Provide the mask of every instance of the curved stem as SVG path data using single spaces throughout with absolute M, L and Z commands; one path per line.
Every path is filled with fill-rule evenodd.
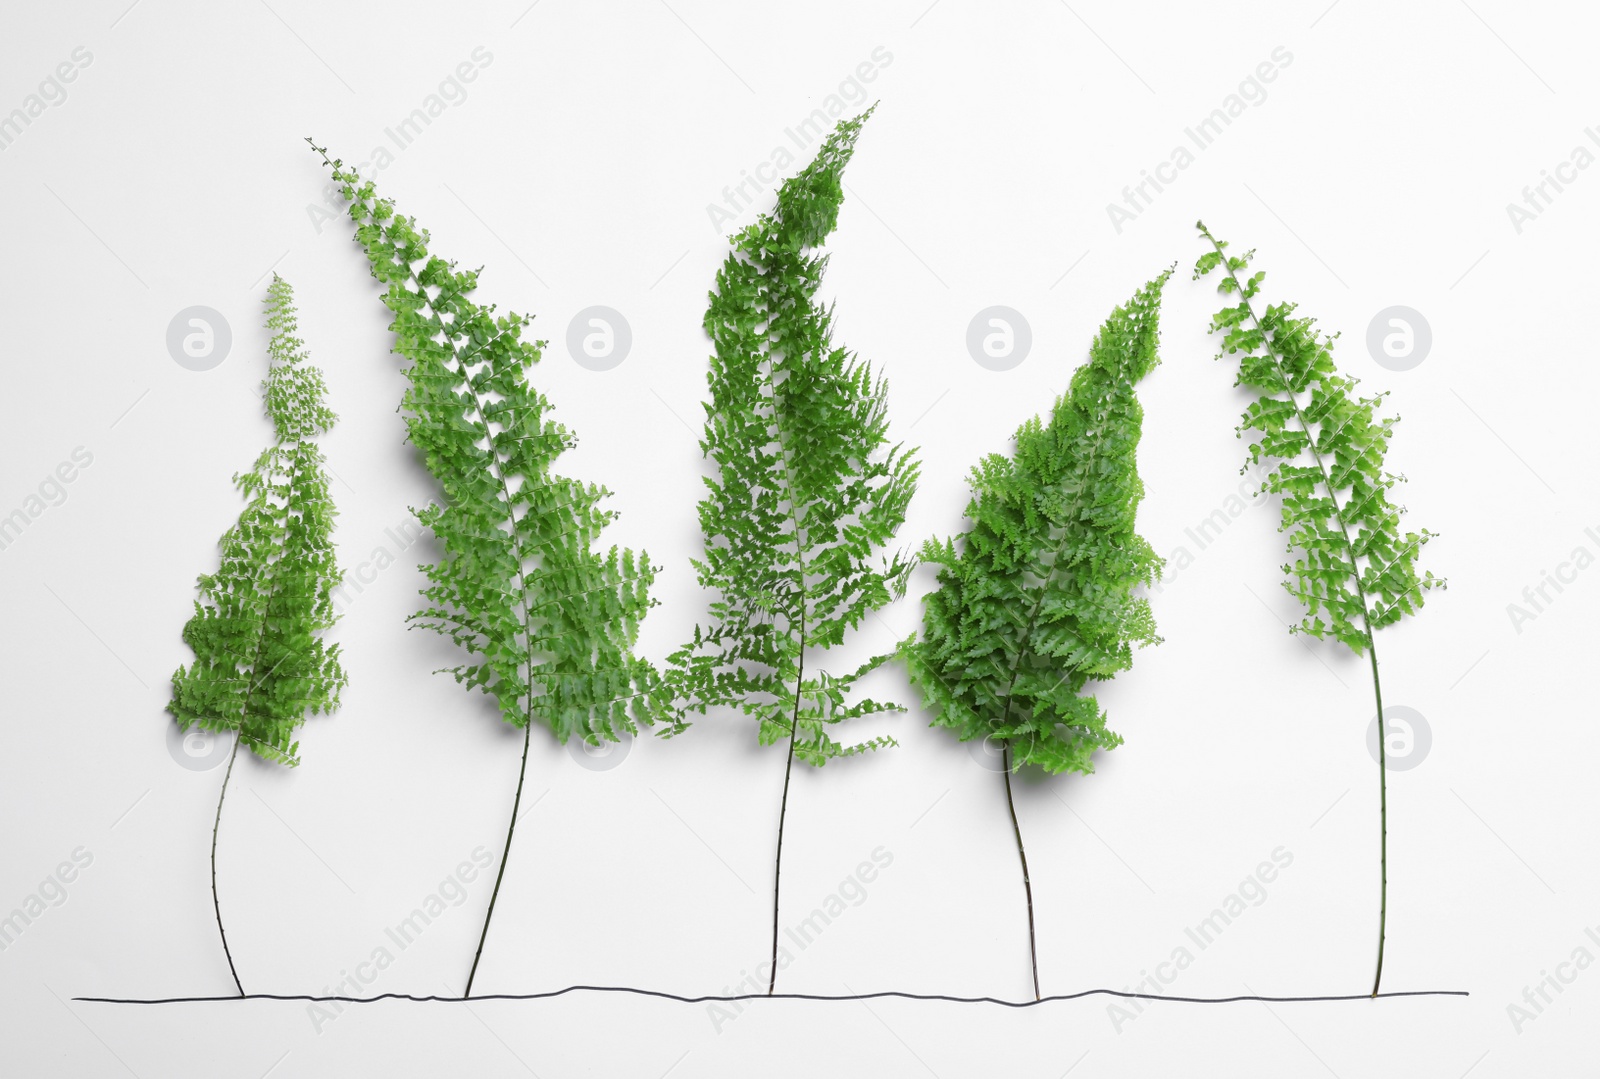
M 1030 880 L 1020 826 L 1013 801 L 1011 780 L 1012 764 L 1012 752 L 1010 740 L 1004 740 L 1003 745 L 1003 770 L 1007 803 L 1021 863 L 1027 905 L 1029 929 L 1030 961 L 1036 1000 L 1041 999 L 1037 966 L 1035 921 Z M 1006 689 L 1003 716 L 1009 717 L 1012 706 L 1013 694 L 1020 672 L 1020 667 L 1027 641 L 1032 637 L 1047 589 L 1041 586 L 1032 606 L 1017 655 L 1014 660 L 1010 678 Z M 1066 541 L 1065 532 L 1056 547 L 1056 554 L 1050 570 L 1053 575 Z
M 518 815 L 524 784 L 532 725 L 531 718 L 524 726 L 525 736 L 518 782 L 514 799 L 512 812 L 501 860 L 466 987 L 463 997 L 470 997 L 473 982 L 481 957 L 495 905 L 504 875 Z
M 1386 925 L 1387 893 L 1387 864 L 1386 737 L 1378 662 L 1369 608 L 1352 541 L 1328 471 L 1280 359 L 1220 243 L 1201 225 L 1201 231 L 1221 259 L 1221 265 L 1232 282 L 1245 309 L 1261 336 L 1262 345 L 1271 360 L 1288 396 L 1297 421 L 1308 439 L 1308 444 L 1332 506 L 1350 562 L 1352 580 L 1362 607 L 1363 629 L 1370 661 L 1377 712 L 1380 777 L 1380 908 L 1378 954 L 1372 996 L 1378 995 L 1383 963 Z
M 772 995 L 775 989 L 777 966 L 779 923 L 779 906 L 783 833 L 792 768 L 798 731 L 798 718 L 803 680 L 803 651 L 798 661 L 795 706 L 791 721 L 791 733 L 785 770 L 785 778 L 781 802 L 776 851 L 773 894 L 773 920 L 772 951 L 768 995 Z
M 211 883 L 213 898 L 214 911 L 226 959 L 240 997 L 245 996 L 229 950 L 221 916 L 217 889 L 216 856 L 221 813 L 229 780 L 242 734 L 236 732 L 233 748 L 230 753 L 228 765 L 226 769 L 215 816 L 211 849 Z
M 1369 633 L 1369 650 L 1377 712 L 1380 780 L 1380 899 L 1379 936 L 1376 968 L 1372 992 L 1374 998 L 1378 996 L 1383 964 L 1386 927 L 1387 887 L 1387 859 L 1386 734 L 1382 699 L 1375 648 L 1371 646 Z
M 1031 885 L 1023 841 L 1012 795 L 1011 772 L 1011 749 L 1008 743 L 1004 748 L 1003 760 L 1006 798 L 1021 864 L 1028 914 L 1030 957 L 1035 1000 L 1041 999 L 1037 964 L 1035 923 Z

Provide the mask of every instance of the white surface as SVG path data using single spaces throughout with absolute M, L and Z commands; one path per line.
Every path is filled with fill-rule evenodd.
M 1599 570 L 1586 570 L 1518 634 L 1505 607 L 1594 536 L 1592 326 L 1600 173 L 1588 169 L 1519 235 L 1504 208 L 1582 142 L 1596 86 L 1593 16 L 1578 5 L 1312 3 L 1203 5 L 714 2 L 425 5 L 12 4 L 0 53 L 0 112 L 15 107 L 80 44 L 93 60 L 0 157 L 7 227 L 0 299 L 7 327 L 0 513 L 10 513 L 79 445 L 94 460 L 0 557 L 5 732 L 0 912 L 21 904 L 78 847 L 93 861 L 0 958 L 5 1074 L 288 1077 L 342 1074 L 743 1075 L 1570 1075 L 1590 1059 L 1600 972 L 1589 968 L 1519 1033 L 1506 1007 L 1581 947 L 1600 957 L 1592 698 Z M 1410 476 L 1408 523 L 1444 533 L 1425 559 L 1452 587 L 1381 641 L 1387 697 L 1428 717 L 1434 746 L 1421 766 L 1391 775 L 1391 917 L 1386 989 L 1468 988 L 1471 998 L 1267 1006 L 1155 1004 L 1120 1025 L 1103 996 L 1026 1011 L 906 1002 L 755 1005 L 721 1028 L 704 1007 L 630 998 L 361 1007 L 320 1026 L 302 1003 L 117 1008 L 70 997 L 224 994 L 230 985 L 212 920 L 206 851 L 220 771 L 184 770 L 169 753 L 164 705 L 195 583 L 239 505 L 228 481 L 269 438 L 252 391 L 265 366 L 259 304 L 271 266 L 296 286 L 306 341 L 331 382 L 341 564 L 396 554 L 338 626 L 352 680 L 341 712 L 306 725 L 299 771 L 242 763 L 224 822 L 220 873 L 231 944 L 247 989 L 318 992 L 352 971 L 480 845 L 498 857 L 517 766 L 517 736 L 443 676 L 444 643 L 406 630 L 422 547 L 401 553 L 386 533 L 434 493 L 394 414 L 402 389 L 377 293 L 343 218 L 313 227 L 325 176 L 303 135 L 359 162 L 478 45 L 493 55 L 468 92 L 379 174 L 381 189 L 433 231 L 436 252 L 485 269 L 480 298 L 535 312 L 550 347 L 534 377 L 585 440 L 563 465 L 616 491 L 615 542 L 646 548 L 665 568 L 641 647 L 659 660 L 703 611 L 693 580 L 704 298 L 727 247 L 706 213 L 879 45 L 892 57 L 868 89 L 884 102 L 862 136 L 824 290 L 838 299 L 839 338 L 889 375 L 894 434 L 921 444 L 925 471 L 904 540 L 958 529 L 967 468 L 1062 388 L 1109 308 L 1174 259 L 1163 319 L 1165 364 L 1147 381 L 1142 530 L 1166 554 L 1235 490 L 1242 447 L 1231 432 L 1243 400 L 1203 332 L 1215 295 L 1188 280 L 1198 216 L 1240 248 L 1256 246 L 1271 289 L 1342 333 L 1340 363 L 1403 415 L 1390 464 Z M 1377 772 L 1363 741 L 1373 708 L 1361 662 L 1287 637 L 1274 508 L 1247 511 L 1155 597 L 1164 639 L 1102 696 L 1126 742 L 1091 776 L 1021 784 L 1047 994 L 1132 985 L 1186 944 L 1195 957 L 1166 993 L 1361 993 L 1369 984 L 1377 901 Z M 781 752 L 757 750 L 750 724 L 716 716 L 673 743 L 644 740 L 612 771 L 586 771 L 547 738 L 534 739 L 529 798 L 478 987 L 493 993 L 604 983 L 715 993 L 764 958 Z M 781 977 L 780 988 L 824 992 L 888 988 L 1020 998 L 1028 991 L 1020 884 L 998 779 L 917 710 L 883 722 L 901 748 L 796 777 L 784 869 L 787 925 L 824 899 L 879 845 L 894 861 Z M 1234 124 L 1119 234 L 1105 211 L 1279 45 L 1293 61 Z M 364 991 L 460 992 L 490 883 L 479 879 Z M 215 371 L 185 371 L 166 352 L 167 322 L 190 304 L 214 307 L 232 324 L 232 353 Z M 985 371 L 965 350 L 967 320 L 994 303 L 1027 315 L 1034 349 L 1012 372 Z M 579 368 L 563 344 L 572 314 L 598 303 L 627 315 L 633 352 L 612 372 Z M 1425 313 L 1434 348 L 1413 371 L 1385 371 L 1365 350 L 1366 323 L 1393 303 Z M 1281 845 L 1294 859 L 1265 896 L 1203 952 L 1185 935 Z M 914 598 L 862 632 L 859 647 L 883 647 L 920 622 Z M 911 700 L 898 670 L 874 687 Z

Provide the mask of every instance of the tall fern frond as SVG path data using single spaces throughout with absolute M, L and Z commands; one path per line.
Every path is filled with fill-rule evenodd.
M 1135 387 L 1157 364 L 1159 301 L 1170 270 L 1148 283 L 1102 325 L 1089 354 L 1047 419 L 1033 418 L 1017 429 L 1013 454 L 989 454 L 971 472 L 970 528 L 958 540 L 927 541 L 921 558 L 939 567 L 937 588 L 924 599 L 924 635 L 905 649 L 909 670 L 934 715 L 933 725 L 951 728 L 962 742 L 983 739 L 1001 747 L 1005 791 L 1023 871 L 1035 996 L 1039 996 L 1031 883 L 1011 790 L 1011 772 L 1031 763 L 1051 773 L 1093 772 L 1092 753 L 1121 745 L 1094 696 L 1082 692 L 1089 681 L 1107 679 L 1131 666 L 1133 647 L 1159 642 L 1148 601 L 1136 590 L 1157 580 L 1163 561 L 1134 527 L 1144 488 L 1135 465 L 1143 415 Z
M 574 434 L 551 417 L 551 403 L 528 383 L 527 369 L 539 359 L 545 342 L 522 339 L 532 317 L 473 302 L 478 275 L 428 253 L 429 234 L 376 194 L 374 185 L 314 145 L 349 201 L 356 242 L 363 248 L 393 319 L 396 352 L 409 361 L 403 405 L 409 437 L 442 489 L 443 501 L 416 514 L 441 542 L 445 556 L 422 569 L 429 581 L 411 625 L 447 636 L 467 655 L 449 670 L 458 683 L 494 697 L 504 720 L 525 732 L 522 761 L 504 853 L 466 988 L 469 996 L 505 869 L 526 772 L 528 740 L 534 722 L 542 723 L 562 744 L 574 736 L 592 744 L 629 735 L 661 719 L 675 729 L 671 697 L 654 666 L 632 652 L 656 570 L 645 554 L 616 548 L 596 550 L 601 532 L 617 515 L 601 505 L 609 490 L 555 473 L 556 458 L 575 444 Z
M 222 806 L 234 761 L 241 744 L 264 759 L 291 766 L 299 763 L 295 732 L 309 712 L 331 713 L 347 680 L 336 644 L 327 644 L 322 635 L 336 621 L 331 597 L 340 577 L 331 540 L 334 512 L 322 454 L 313 439 L 329 429 L 336 418 L 323 402 L 325 386 L 320 370 L 306 363 L 290 285 L 274 274 L 266 299 L 270 365 L 264 388 L 265 407 L 278 436 L 250 470 L 234 477 L 247 502 L 238 522 L 222 536 L 219 570 L 199 577 L 199 598 L 182 634 L 196 657 L 174 673 L 169 710 L 180 728 L 233 732 L 235 737 L 217 807 L 211 850 L 213 902 L 224 949 L 238 991 L 244 994 L 227 945 L 216 888 L 216 851 Z
M 1377 963 L 1372 992 L 1377 996 L 1383 967 L 1387 902 L 1387 819 L 1385 730 L 1375 631 L 1421 609 L 1426 591 L 1446 585 L 1429 570 L 1420 577 L 1415 566 L 1422 546 L 1437 535 L 1428 530 L 1401 532 L 1401 508 L 1390 501 L 1389 492 L 1405 478 L 1387 471 L 1384 460 L 1397 418 L 1379 415 L 1384 393 L 1363 397 L 1355 392 L 1359 380 L 1339 374 L 1332 356 L 1333 337 L 1317 332 L 1314 319 L 1295 316 L 1295 303 L 1266 304 L 1258 316 L 1254 304 L 1266 273 L 1259 271 L 1242 280 L 1254 252 L 1231 257 L 1201 221 L 1196 227 L 1210 247 L 1195 263 L 1195 280 L 1219 269 L 1218 291 L 1231 301 L 1214 316 L 1209 332 L 1222 334 L 1222 353 L 1240 359 L 1236 383 L 1259 394 L 1244 412 L 1238 433 L 1255 432 L 1248 458 L 1251 465 L 1272 464 L 1261 490 L 1281 497 L 1281 525 L 1292 561 L 1283 565 L 1285 588 L 1307 611 L 1293 631 L 1338 641 L 1369 659 L 1379 724 L 1380 812 L 1380 903 Z
M 733 238 L 733 249 L 718 274 L 703 325 L 714 343 L 702 450 L 717 466 L 698 511 L 706 546 L 695 565 L 701 585 L 713 592 L 710 626 L 697 626 L 692 641 L 673 657 L 675 682 L 689 709 L 733 708 L 756 720 L 760 745 L 788 745 L 775 866 L 772 990 L 776 974 L 778 883 L 789 780 L 795 758 L 812 765 L 894 744 L 887 736 L 843 746 L 830 733 L 840 722 L 901 708 L 895 704 L 850 697 L 855 683 L 890 657 L 878 654 L 848 673 L 807 665 L 807 651 L 838 647 L 866 616 L 902 594 L 912 562 L 900 555 L 878 559 L 902 523 L 919 474 L 913 451 L 889 443 L 885 382 L 860 358 L 831 342 L 832 312 L 815 299 L 828 258 L 813 252 L 834 228 L 843 198 L 841 176 L 868 112 L 839 124 L 807 167 L 780 187 L 775 208 Z

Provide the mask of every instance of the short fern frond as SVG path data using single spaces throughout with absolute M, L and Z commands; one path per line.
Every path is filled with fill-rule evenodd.
M 1157 580 L 1163 561 L 1135 530 L 1136 510 L 1145 490 L 1135 467 L 1143 414 L 1135 386 L 1157 364 L 1159 306 L 1167 270 L 1111 314 L 1094 341 L 1090 355 L 1046 420 L 1030 419 L 1016 433 L 1013 455 L 991 454 L 972 470 L 968 529 L 959 540 L 931 540 L 923 546 L 922 559 L 939 567 L 938 588 L 925 598 L 923 637 L 904 646 L 912 678 L 922 690 L 936 725 L 953 729 L 961 740 L 987 739 L 1007 748 L 1013 769 L 1032 763 L 1052 773 L 1093 771 L 1092 754 L 1121 744 L 1094 697 L 1081 692 L 1091 679 L 1107 679 L 1131 666 L 1133 647 L 1159 642 L 1147 599 L 1135 591 Z
M 174 674 L 170 710 L 180 727 L 236 732 L 239 743 L 265 759 L 289 765 L 298 764 L 296 731 L 309 712 L 332 712 L 347 681 L 336 644 L 327 644 L 321 635 L 336 621 L 331 596 L 340 578 L 330 537 L 335 513 L 321 451 L 310 439 L 331 427 L 335 417 L 323 402 L 325 388 L 321 372 L 309 364 L 297 328 L 291 287 L 275 274 L 266 299 L 271 364 L 264 384 L 266 411 L 277 432 L 277 441 L 260 455 L 252 469 L 234 478 L 247 502 L 237 523 L 222 536 L 219 570 L 199 577 L 200 598 L 183 634 L 196 658 Z

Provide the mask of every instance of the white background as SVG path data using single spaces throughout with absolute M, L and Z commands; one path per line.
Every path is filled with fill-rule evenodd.
M 1598 570 L 1585 570 L 1518 632 L 1506 607 L 1594 538 L 1592 327 L 1600 170 L 1587 170 L 1518 234 L 1505 208 L 1572 152 L 1595 121 L 1594 21 L 1577 4 L 1302 2 L 1215 5 L 1006 2 L 740 4 L 705 0 L 399 5 L 114 3 L 10 6 L 0 47 L 0 114 L 18 106 L 79 45 L 93 61 L 0 156 L 6 229 L 0 291 L 7 329 L 0 515 L 19 508 L 78 446 L 94 459 L 1 555 L 4 730 L 0 914 L 23 904 L 76 848 L 93 861 L 0 956 L 0 1071 L 14 1075 L 973 1076 L 1567 1076 L 1591 1060 L 1600 971 L 1585 969 L 1519 1030 L 1507 1007 L 1581 948 L 1600 958 L 1592 703 Z M 1197 216 L 1259 258 L 1270 291 L 1342 333 L 1340 363 L 1402 415 L 1389 465 L 1407 476 L 1408 525 L 1441 531 L 1423 563 L 1451 580 L 1421 615 L 1380 636 L 1386 698 L 1424 714 L 1433 734 L 1427 758 L 1391 776 L 1389 990 L 1470 989 L 1471 997 L 1308 1004 L 1150 1004 L 1131 1022 L 1101 996 L 1024 1010 L 961 1004 L 759 1002 L 728 1023 L 696 1005 L 583 993 L 551 1001 L 367 1005 L 320 1023 L 301 1002 L 118 1007 L 72 997 L 224 995 L 231 987 L 212 917 L 207 855 L 220 771 L 180 767 L 163 710 L 194 588 L 240 504 L 228 481 L 270 438 L 253 391 L 265 368 L 260 302 L 272 267 L 296 286 L 304 334 L 342 420 L 327 438 L 344 567 L 396 554 L 337 626 L 352 680 L 340 712 L 305 725 L 299 770 L 241 762 L 223 816 L 220 882 L 233 951 L 247 990 L 321 993 L 388 944 L 395 961 L 360 992 L 460 993 L 489 891 L 485 876 L 404 952 L 385 936 L 481 846 L 499 856 L 521 738 L 444 676 L 445 643 L 405 629 L 427 543 L 400 552 L 387 533 L 435 493 L 395 415 L 403 385 L 376 290 L 344 218 L 325 219 L 324 172 L 303 135 L 360 162 L 479 45 L 493 57 L 467 90 L 376 178 L 431 231 L 436 253 L 485 269 L 479 299 L 533 312 L 550 347 L 532 377 L 584 439 L 562 467 L 615 490 L 613 538 L 665 566 L 640 648 L 661 660 L 704 612 L 687 559 L 696 552 L 704 299 L 727 246 L 706 212 L 881 45 L 891 59 L 866 89 L 883 103 L 860 139 L 823 294 L 838 301 L 838 337 L 888 375 L 894 436 L 922 445 L 924 476 L 903 541 L 959 530 L 966 469 L 1060 391 L 1109 309 L 1176 260 L 1163 311 L 1163 364 L 1146 382 L 1141 529 L 1161 552 L 1196 555 L 1153 599 L 1164 640 L 1100 695 L 1126 742 L 1087 777 L 1024 778 L 1017 798 L 1033 867 L 1044 992 L 1133 986 L 1186 945 L 1194 962 L 1159 988 L 1178 995 L 1362 993 L 1370 983 L 1377 918 L 1377 769 L 1364 741 L 1373 710 L 1364 661 L 1287 635 L 1275 507 L 1245 510 L 1202 552 L 1187 534 L 1237 489 L 1239 392 L 1204 331 L 1215 293 L 1190 279 Z M 714 715 L 674 742 L 643 739 L 610 771 L 589 770 L 536 731 L 527 800 L 477 990 L 522 993 L 582 983 L 719 993 L 765 958 L 782 752 L 758 748 L 749 722 Z M 785 925 L 820 903 L 878 846 L 894 861 L 780 976 L 780 988 L 822 993 L 886 989 L 1024 998 L 1029 992 L 1020 881 L 999 779 L 916 708 L 853 733 L 893 732 L 900 748 L 796 775 L 785 848 Z M 1120 233 L 1106 211 L 1280 45 L 1293 57 L 1260 99 Z M 567 353 L 567 322 L 594 303 L 623 312 L 634 340 L 622 365 L 596 374 Z M 1034 345 L 1015 370 L 987 371 L 966 350 L 968 320 L 995 303 L 1024 313 Z M 1365 347 L 1369 320 L 1401 303 L 1432 324 L 1432 352 L 1412 371 L 1384 370 Z M 221 312 L 234 341 L 214 371 L 186 371 L 167 352 L 167 323 L 191 304 Z M 1281 846 L 1293 864 L 1207 949 L 1185 936 Z M 920 624 L 915 595 L 864 628 L 850 651 L 885 648 Z M 872 688 L 911 701 L 901 671 L 889 668 Z

